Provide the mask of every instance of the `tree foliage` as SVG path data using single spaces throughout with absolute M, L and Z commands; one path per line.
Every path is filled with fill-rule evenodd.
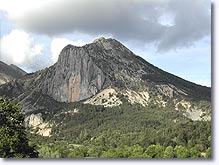
M 175 150 L 176 157 L 179 158 L 188 158 L 189 156 L 189 151 L 186 147 L 179 145 L 181 146 L 176 146 L 174 150 Z
M 206 156 L 204 157 L 209 158 L 211 158 L 211 151 L 212 153 L 211 148 L 210 146 L 206 151 Z
M 34 148 L 29 145 L 25 130 L 25 128 L 23 125 L 24 117 L 20 112 L 21 107 L 19 105 L 13 104 L 8 100 L 6 100 L 1 97 L 0 98 L 0 157 L 5 158 L 30 158 L 37 157 L 38 155 L 36 151 L 34 151 Z
M 169 147 L 165 147 L 167 148 L 165 149 L 163 157 L 166 158 L 174 158 L 174 148 L 171 146 L 167 146 Z

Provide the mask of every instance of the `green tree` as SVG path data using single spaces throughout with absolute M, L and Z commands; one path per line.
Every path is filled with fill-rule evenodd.
M 177 158 L 188 158 L 189 156 L 189 152 L 187 148 L 183 146 L 179 145 L 181 146 L 176 146 L 174 149 L 175 153 Z
M 164 152 L 164 156 L 162 157 L 167 158 L 174 158 L 174 148 L 172 146 L 168 146 L 168 148 L 167 146 Z
M 211 158 L 211 147 L 209 147 L 206 151 L 206 156 L 204 157 L 208 158 Z
M 100 157 L 104 149 L 105 148 L 101 146 L 97 146 L 94 145 L 90 146 L 89 145 L 88 152 L 89 157 L 93 157 L 96 158 Z
M 156 154 L 155 158 L 163 158 L 163 155 L 165 147 L 160 145 L 161 144 L 157 144 L 155 150 Z
M 68 154 L 68 157 L 73 158 L 81 158 L 89 156 L 88 155 L 87 150 L 88 152 L 87 148 L 83 147 L 80 147 L 76 148 Z
M 20 112 L 20 106 L 15 104 L 12 104 L 10 100 L 6 100 L 1 97 L 0 98 L 0 157 L 5 158 L 31 158 L 38 157 L 38 153 L 28 144 L 28 140 L 26 134 L 25 128 L 23 125 L 24 117 Z
M 38 149 L 40 159 L 41 158 L 50 158 L 51 156 L 51 151 L 50 147 L 46 146 L 48 145 L 42 145 L 44 146 L 40 147 L 40 149 Z
M 155 144 L 157 145 L 150 145 L 145 152 L 149 157 L 154 158 L 162 158 L 163 156 L 164 151 L 164 147 L 159 144 Z
M 131 152 L 130 150 L 131 156 L 128 157 L 131 158 L 144 158 L 145 156 L 144 154 L 143 156 L 144 150 L 141 146 L 137 145 L 133 146 L 132 148 L 130 147 L 128 148 L 131 148 Z M 126 151 L 129 149 L 125 149 Z
M 152 158 L 154 158 L 156 154 L 155 149 L 156 145 L 151 145 L 146 149 L 145 153 L 151 157 Z
M 198 148 L 199 147 L 192 147 L 190 150 L 190 157 L 193 158 L 199 158 L 200 156 L 200 152 Z
M 57 150 L 55 150 L 52 146 L 46 145 L 45 144 L 38 150 L 39 154 L 39 157 L 42 158 L 61 158 L 61 153 Z
M 102 153 L 101 158 L 119 158 L 119 156 L 116 151 L 115 149 L 110 149 L 112 150 L 105 151 Z

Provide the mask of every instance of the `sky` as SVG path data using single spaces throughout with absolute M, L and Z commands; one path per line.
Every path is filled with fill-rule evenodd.
M 8 64 L 14 64 L 29 72 L 33 72 L 48 67 L 56 62 L 62 48 L 68 44 L 80 46 L 90 43 L 96 38 L 101 37 L 117 39 L 137 55 L 141 56 L 147 61 L 164 70 L 190 81 L 206 86 L 211 86 L 211 4 L 210 0 L 18 0 L 0 0 L 0 60 Z

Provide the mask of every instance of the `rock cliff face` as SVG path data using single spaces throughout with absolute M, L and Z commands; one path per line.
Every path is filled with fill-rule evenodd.
M 124 69 L 128 70 L 129 65 L 134 62 L 130 59 L 135 56 L 133 53 L 116 40 L 110 39 L 101 38 L 96 40 L 92 43 L 82 47 L 78 47 L 71 45 L 67 45 L 61 52 L 58 60 L 56 64 L 46 70 L 43 74 L 43 83 L 41 83 L 40 88 L 43 89 L 42 92 L 54 98 L 55 100 L 63 102 L 72 102 L 86 99 L 96 94 L 103 89 L 111 85 L 124 85 L 129 81 L 131 84 L 135 75 L 130 71 L 128 72 Z M 126 75 L 131 74 L 133 75 Z
M 55 100 L 63 102 L 73 102 L 85 99 L 90 97 L 94 95 L 109 84 L 109 80 L 99 67 L 96 65 L 86 49 L 80 47 L 76 47 L 68 45 L 62 51 L 60 55 L 57 63 L 52 67 L 51 67 L 43 73 L 44 81 L 40 86 L 40 88 L 44 89 L 42 93 L 47 94 L 55 99 Z

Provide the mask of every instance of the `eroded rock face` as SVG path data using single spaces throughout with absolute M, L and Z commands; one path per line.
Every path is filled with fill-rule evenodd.
M 44 82 L 40 87 L 45 90 L 42 91 L 55 99 L 55 100 L 63 102 L 72 102 L 82 100 L 90 97 L 94 95 L 101 89 L 106 88 L 108 79 L 102 71 L 93 61 L 91 57 L 86 51 L 86 49 L 72 46 L 66 46 L 62 51 L 59 57 L 58 61 L 54 66 L 49 68 L 44 75 Z
M 67 45 L 61 52 L 58 60 L 56 64 L 45 70 L 42 76 L 43 81 L 44 82 L 40 84 L 39 88 L 43 93 L 52 97 L 57 101 L 64 102 L 73 102 L 83 100 L 95 95 L 100 91 L 111 85 L 118 85 L 122 83 L 123 87 L 126 80 L 130 82 L 130 85 L 133 80 L 131 77 L 135 76 L 134 71 L 135 73 L 136 67 L 139 69 L 139 66 L 135 66 L 135 69 L 130 69 L 129 65 L 135 65 L 132 59 L 135 55 L 118 41 L 111 39 L 100 38 L 96 40 L 92 43 L 82 47 L 78 47 L 71 45 Z
M 38 114 L 32 114 L 26 117 L 25 120 L 25 125 L 28 127 L 34 127 L 34 128 L 38 126 L 43 123 L 43 121 L 42 114 L 40 113 Z
M 179 89 L 177 89 L 174 85 L 168 84 L 161 85 L 163 84 L 159 85 L 156 85 L 157 88 L 159 92 L 166 96 L 170 98 L 173 98 L 175 94 L 176 95 L 180 95 L 178 94 L 186 95 L 187 95 L 187 94 Z
M 44 122 L 42 116 L 42 114 L 40 113 L 36 114 L 32 114 L 26 117 L 24 121 L 25 121 L 25 126 L 28 127 L 33 128 L 35 130 L 39 130 L 36 133 L 42 136 L 49 136 L 50 138 L 51 134 L 51 130 L 52 130 L 51 126 L 48 122 Z

